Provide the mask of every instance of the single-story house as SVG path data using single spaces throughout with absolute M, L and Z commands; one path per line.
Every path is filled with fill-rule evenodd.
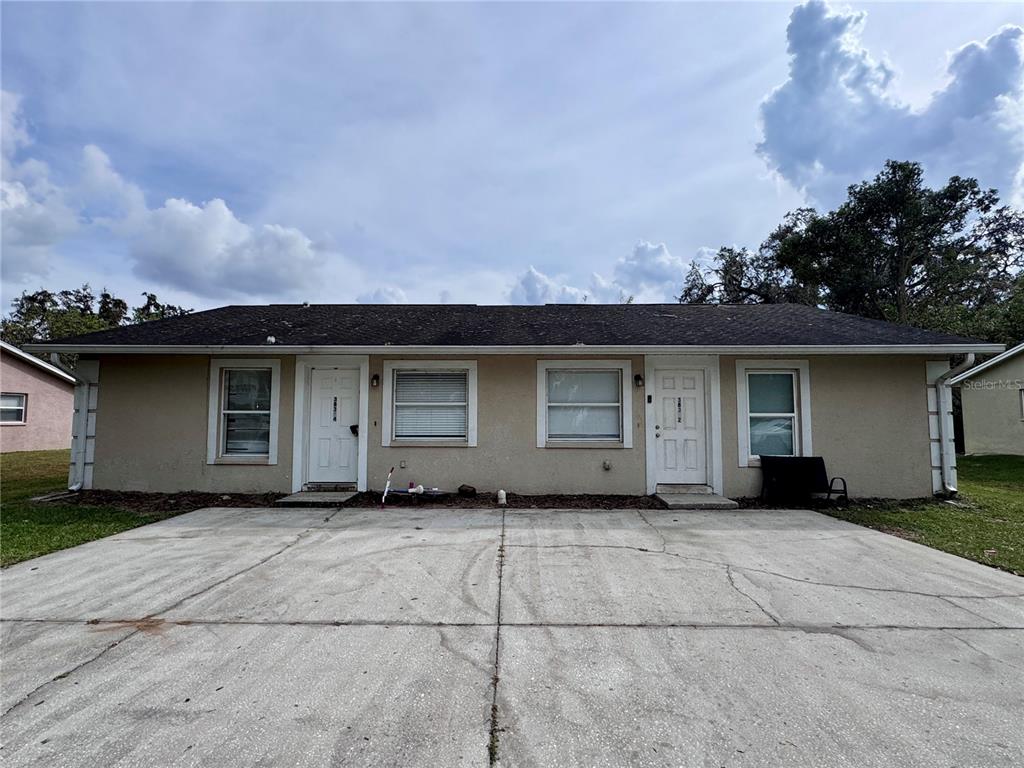
M 358 490 L 382 488 L 391 467 L 398 488 L 411 483 L 450 489 L 466 483 L 483 491 L 644 494 L 663 486 L 748 498 L 760 492 L 759 455 L 821 455 L 832 473 L 847 477 L 852 496 L 918 497 L 956 487 L 949 400 L 950 356 L 1003 351 L 998 345 L 798 305 L 695 305 L 661 304 L 505 306 L 447 305 L 302 305 L 228 306 L 36 345 L 35 349 L 78 354 L 79 389 L 71 482 L 73 486 L 147 491 L 284 492 L 350 485 Z
M 1024 455 L 1024 342 L 950 379 L 949 385 L 960 388 L 964 430 L 965 452 L 969 454 L 1005 454 Z
M 72 406 L 75 378 L 67 372 L 6 342 L 0 342 L 0 452 L 66 449 L 71 445 Z

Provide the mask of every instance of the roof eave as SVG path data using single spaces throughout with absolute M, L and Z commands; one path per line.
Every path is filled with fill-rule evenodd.
M 6 342 L 0 342 L 4 351 L 25 362 L 38 368 L 55 377 L 63 380 L 68 383 L 74 384 L 77 381 L 73 375 L 54 365 L 38 358 L 26 351 L 28 347 L 37 347 L 41 345 L 26 345 L 26 350 L 22 350 L 15 346 Z M 58 352 L 59 350 L 45 346 L 35 351 L 44 352 Z
M 949 355 L 969 353 L 998 353 L 1004 350 L 1004 345 L 980 343 L 952 344 L 871 344 L 849 345 L 589 345 L 583 344 L 561 345 L 366 345 L 362 346 L 265 344 L 261 345 L 118 345 L 62 344 L 26 344 L 26 349 L 35 352 L 58 352 L 85 355 L 124 354 L 162 354 L 175 355 L 198 354 L 272 354 L 277 355 L 308 354 L 531 354 L 720 354 L 730 355 L 753 354 L 851 355 Z
M 985 370 L 1002 363 L 1020 353 L 1024 353 L 1024 341 L 1022 343 L 1006 350 L 997 356 L 977 365 L 961 374 L 952 378 L 947 382 L 949 386 L 954 386 L 968 379 Z

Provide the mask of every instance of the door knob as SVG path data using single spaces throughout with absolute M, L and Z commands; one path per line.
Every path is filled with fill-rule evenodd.
M 660 432 L 656 432 L 655 437 L 660 437 Z

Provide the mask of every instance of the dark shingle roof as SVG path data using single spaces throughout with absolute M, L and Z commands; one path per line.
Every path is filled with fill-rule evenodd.
M 180 317 L 112 329 L 54 341 L 49 345 L 146 346 L 264 346 L 268 336 L 275 336 L 277 346 L 560 346 L 577 344 L 611 346 L 765 346 L 850 345 L 984 345 L 975 340 L 799 305 L 683 305 L 677 304 L 497 306 L 459 305 L 286 305 L 228 306 Z

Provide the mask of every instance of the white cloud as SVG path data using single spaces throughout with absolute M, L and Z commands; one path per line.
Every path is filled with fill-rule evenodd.
M 370 291 L 359 295 L 356 300 L 358 303 L 367 304 L 399 304 L 408 303 L 408 299 L 404 291 L 400 288 L 392 286 L 382 286 Z
M 5 161 L 22 147 L 27 146 L 30 142 L 29 136 L 21 108 L 21 97 L 17 94 L 3 90 L 0 94 L 0 126 L 3 130 L 0 134 L 0 150 Z
M 31 144 L 16 94 L 3 93 L 3 279 L 18 282 L 48 273 L 55 245 L 84 225 L 105 230 L 126 243 L 133 273 L 159 287 L 173 287 L 201 297 L 246 296 L 255 298 L 288 296 L 316 284 L 325 257 L 302 231 L 274 224 L 252 225 L 239 220 L 221 198 L 198 204 L 182 199 L 168 199 L 162 206 L 150 210 L 140 187 L 119 174 L 104 151 L 94 145 L 84 146 L 78 180 L 66 188 L 51 182 L 47 165 L 33 159 L 17 162 L 15 153 Z
M 509 293 L 509 301 L 513 304 L 577 303 L 583 302 L 588 298 L 585 291 L 552 278 L 539 271 L 531 265 L 517 280 Z
M 46 164 L 34 159 L 18 160 L 17 153 L 31 144 L 18 95 L 3 90 L 0 94 L 0 111 L 2 115 L 0 152 L 0 215 L 2 222 L 0 241 L 2 248 L 2 276 L 5 281 L 20 282 L 50 273 L 53 255 L 52 247 L 78 228 L 78 217 L 67 203 L 62 189 L 51 181 L 49 169 Z
M 509 293 L 509 301 L 514 304 L 570 303 L 612 303 L 624 301 L 630 297 L 639 302 L 674 302 L 679 293 L 689 265 L 680 258 L 672 255 L 664 243 L 655 244 L 641 240 L 634 247 L 630 254 L 616 261 L 610 280 L 594 272 L 586 288 L 574 286 L 559 278 L 552 278 L 532 266 L 518 278 Z
M 788 79 L 765 99 L 761 106 L 762 139 L 757 149 L 773 170 L 818 203 L 833 204 L 844 197 L 845 187 L 875 174 L 887 159 L 921 161 L 936 183 L 953 174 L 976 176 L 984 186 L 995 186 L 1010 197 L 1024 158 L 1024 121 L 1021 107 L 1024 72 L 1024 28 L 1008 25 L 981 42 L 971 42 L 952 53 L 947 64 L 948 82 L 933 93 L 929 102 L 918 111 L 896 99 L 889 90 L 895 74 L 890 64 L 876 59 L 859 43 L 866 13 L 834 10 L 824 0 L 810 0 L 792 11 L 787 33 L 790 68 Z
M 259 296 L 283 295 L 313 284 L 321 259 L 309 238 L 296 229 L 270 225 L 254 228 L 240 221 L 222 200 L 217 198 L 199 206 L 182 199 L 170 199 L 160 208 L 148 211 L 137 220 L 130 220 L 127 233 L 135 274 L 162 284 L 190 291 L 200 296 L 246 295 Z
M 116 225 L 120 222 L 133 222 L 146 214 L 147 208 L 143 192 L 137 185 L 126 180 L 114 169 L 111 160 L 105 152 L 97 146 L 91 144 L 84 147 L 82 151 L 82 170 L 80 179 L 76 189 L 76 195 L 86 213 L 94 222 Z
M 618 260 L 614 268 L 614 283 L 619 286 L 626 295 L 631 295 L 638 301 L 648 301 L 659 302 L 669 300 L 679 294 L 688 266 L 681 258 L 672 255 L 664 243 L 654 244 L 640 240 L 629 255 Z

